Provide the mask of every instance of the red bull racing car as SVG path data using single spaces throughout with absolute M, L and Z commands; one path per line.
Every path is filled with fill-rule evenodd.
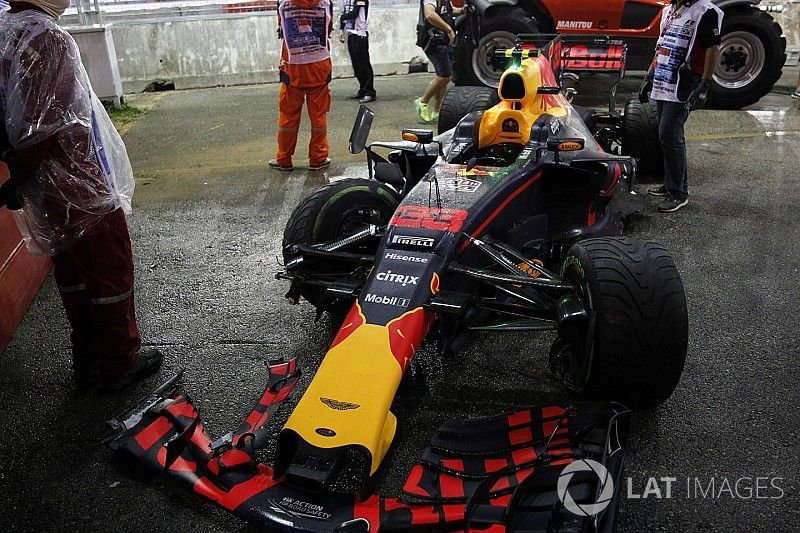
M 267 424 L 299 381 L 296 360 L 271 361 L 266 390 L 240 428 L 214 440 L 207 433 L 195 407 L 173 378 L 134 408 L 111 421 L 113 432 L 106 443 L 123 457 L 182 482 L 203 497 L 268 531 L 352 532 L 397 531 L 612 531 L 618 506 L 612 488 L 620 478 L 628 427 L 627 408 L 648 408 L 669 398 L 679 380 L 687 351 L 688 321 L 682 281 L 670 255 L 659 244 L 622 237 L 620 218 L 636 174 L 635 160 L 608 152 L 606 134 L 594 136 L 556 82 L 564 63 L 560 39 L 534 50 L 521 46 L 496 52 L 510 63 L 500 82 L 498 105 L 466 115 L 453 130 L 435 138 L 429 130 L 405 130 L 402 141 L 365 144 L 373 114 L 362 106 L 349 142 L 352 153 L 367 150 L 370 179 L 340 179 L 304 199 L 291 216 L 284 234 L 284 270 L 278 276 L 291 282 L 287 297 L 344 318 L 321 365 L 280 431 Z M 398 387 L 423 343 L 435 341 L 443 352 L 457 352 L 458 341 L 469 331 L 529 332 L 552 331 L 549 368 L 577 398 L 570 404 L 533 407 L 488 419 L 454 422 L 440 427 L 411 469 L 399 496 L 375 495 L 375 483 L 396 438 L 397 420 L 391 409 Z M 274 458 L 268 465 L 259 461 L 257 452 L 276 440 Z

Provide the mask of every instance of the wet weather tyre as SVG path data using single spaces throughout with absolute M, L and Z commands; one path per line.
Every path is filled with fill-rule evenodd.
M 658 134 L 659 127 L 655 102 L 651 101 L 642 105 L 637 99 L 632 99 L 626 103 L 622 124 L 623 128 L 622 150 L 623 154 L 635 157 L 638 162 L 638 170 L 641 175 L 656 177 L 664 177 L 663 154 Z
M 351 234 L 372 224 L 380 226 L 387 224 L 400 202 L 400 195 L 390 187 L 375 180 L 355 178 L 346 178 L 324 186 L 309 196 L 298 205 L 290 216 L 285 229 L 282 243 L 284 264 L 288 265 L 299 255 L 294 245 L 327 242 Z M 323 289 L 312 286 L 303 286 L 300 291 L 301 296 L 314 305 L 320 304 Z M 370 254 L 375 252 L 378 242 L 368 241 L 349 251 Z M 287 267 L 288 273 L 293 274 L 292 270 Z
M 782 35 L 782 29 L 769 14 L 756 8 L 746 7 L 726 10 L 723 20 L 721 37 L 720 54 L 713 77 L 714 81 L 709 91 L 708 106 L 719 109 L 738 109 L 755 103 L 770 92 L 781 76 L 786 57 L 786 39 Z
M 442 101 L 438 122 L 438 132 L 442 133 L 455 127 L 464 116 L 474 111 L 483 111 L 497 104 L 499 100 L 496 89 L 484 87 L 462 86 L 453 86 L 447 92 Z
M 454 81 L 456 85 L 498 87 L 503 69 L 499 69 L 492 63 L 492 54 L 497 47 L 505 47 L 509 48 L 514 46 L 516 35 L 525 34 L 540 33 L 540 29 L 534 17 L 524 9 L 517 7 L 509 9 L 498 9 L 496 14 L 490 18 L 483 17 L 480 22 L 480 34 L 477 40 L 477 47 L 473 46 L 471 37 L 456 48 L 454 66 Z
M 561 377 L 568 389 L 588 399 L 618 401 L 631 408 L 640 409 L 655 406 L 668 398 L 677 386 L 685 363 L 688 340 L 688 313 L 682 281 L 672 258 L 664 248 L 653 242 L 622 238 L 597 238 L 579 242 L 570 248 L 562 268 L 562 279 L 576 285 L 588 313 L 588 321 L 581 338 L 559 339 L 554 343 L 551 364 L 561 371 Z M 556 359 L 560 356 L 568 359 L 560 365 Z

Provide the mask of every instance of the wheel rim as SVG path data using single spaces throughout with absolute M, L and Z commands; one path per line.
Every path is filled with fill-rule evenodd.
M 364 229 L 371 224 L 380 224 L 384 216 L 380 209 L 374 206 L 366 205 L 360 205 L 346 211 L 336 229 L 334 234 L 336 239 L 351 234 Z
M 491 87 L 498 87 L 504 69 L 495 67 L 492 61 L 495 50 L 500 47 L 511 48 L 515 47 L 516 37 L 513 33 L 504 31 L 496 31 L 487 34 L 481 38 L 472 56 L 472 65 L 473 71 L 479 80 L 484 84 Z
M 764 67 L 766 56 L 764 45 L 758 37 L 752 33 L 741 31 L 736 31 L 725 35 L 720 46 L 720 51 L 713 77 L 714 81 L 724 88 L 729 89 L 739 89 L 749 84 L 759 76 Z

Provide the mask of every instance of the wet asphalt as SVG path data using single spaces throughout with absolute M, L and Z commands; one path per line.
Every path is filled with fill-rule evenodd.
M 104 422 L 183 366 L 187 369 L 185 385 L 215 437 L 236 426 L 263 389 L 265 358 L 299 356 L 306 385 L 335 331 L 326 318 L 316 325 L 309 305 L 290 306 L 282 299 L 287 285 L 275 279 L 283 227 L 293 207 L 306 195 L 336 176 L 364 174 L 363 158 L 347 154 L 346 145 L 357 104 L 345 98 L 355 90 L 354 80 L 335 80 L 329 130 L 334 165 L 326 172 L 306 172 L 306 150 L 301 140 L 293 174 L 280 173 L 266 167 L 274 149 L 277 84 L 176 92 L 134 97 L 131 103 L 150 110 L 124 136 L 138 180 L 130 228 L 135 250 L 136 294 L 140 328 L 146 344 L 164 349 L 167 359 L 161 372 L 140 386 L 113 397 L 76 393 L 71 380 L 67 325 L 52 278 L 48 278 L 0 362 L 0 531 L 250 531 L 249 526 L 178 488 L 159 482 L 147 484 L 129 479 L 100 444 Z M 685 285 L 690 317 L 690 346 L 686 368 L 676 393 L 661 407 L 634 415 L 623 496 L 618 531 L 796 531 L 800 519 L 798 381 L 800 225 L 796 213 L 800 200 L 800 106 L 787 96 L 797 69 L 788 71 L 780 88 L 746 111 L 696 111 L 688 122 L 691 204 L 673 215 L 657 214 L 653 198 L 646 212 L 632 220 L 631 234 L 660 241 L 674 256 Z M 388 462 L 381 492 L 396 495 L 406 474 L 437 426 L 450 419 L 505 412 L 527 404 L 569 402 L 569 397 L 545 369 L 550 335 L 488 335 L 477 338 L 457 357 L 443 361 L 424 350 L 419 361 L 429 376 L 402 391 L 394 407 L 400 421 L 400 440 Z M 426 74 L 378 78 L 372 139 L 397 139 L 401 127 L 418 126 L 411 102 L 430 78 Z M 624 494 L 643 495 L 649 478 L 674 477 L 671 498 L 666 498 L 665 482 L 659 481 L 660 497 L 630 499 Z

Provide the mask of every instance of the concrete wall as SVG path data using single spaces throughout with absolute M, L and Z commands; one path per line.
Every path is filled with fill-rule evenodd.
M 120 71 L 126 93 L 139 92 L 149 83 L 157 79 L 174 80 L 176 89 L 277 81 L 280 45 L 276 35 L 277 19 L 273 13 L 245 16 L 227 16 L 223 18 L 202 18 L 115 24 L 113 30 Z M 413 7 L 374 10 L 370 16 L 371 58 L 376 74 L 404 73 L 408 71 L 407 62 L 423 54 L 414 44 L 417 9 Z M 345 45 L 338 42 L 338 30 L 332 35 L 334 76 L 352 76 L 352 70 Z
M 179 19 L 116 23 L 113 30 L 123 87 L 126 93 L 142 91 L 147 84 L 158 79 L 174 80 L 176 89 L 277 81 L 277 68 L 279 60 L 279 42 L 275 31 L 277 23 L 275 14 L 262 13 L 242 16 L 206 17 L 183 17 Z M 372 9 L 370 14 L 372 63 L 377 75 L 408 72 L 407 63 L 415 58 L 424 58 L 421 50 L 414 45 L 417 16 L 417 6 Z M 772 14 L 785 30 L 790 50 L 790 64 L 796 64 L 800 38 L 800 0 L 768 1 L 762 4 L 784 4 L 785 12 Z M 338 29 L 333 36 L 334 77 L 351 76 L 352 72 L 345 45 L 338 42 Z

